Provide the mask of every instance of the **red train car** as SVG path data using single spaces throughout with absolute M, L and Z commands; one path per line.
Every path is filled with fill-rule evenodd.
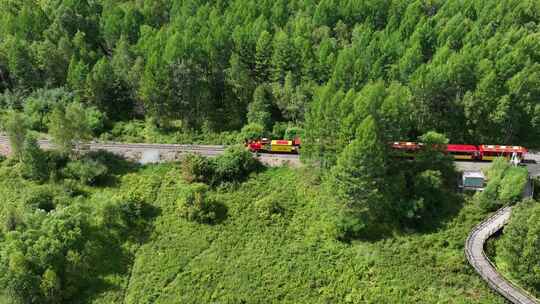
M 478 145 L 480 146 L 463 144 L 448 144 L 445 148 L 445 152 L 457 160 L 477 160 L 492 161 L 497 157 L 504 157 L 510 160 L 512 159 L 518 163 L 523 160 L 527 152 L 526 148 L 519 146 L 491 145 Z M 394 150 L 403 152 L 402 155 L 408 157 L 413 157 L 416 152 L 422 149 L 423 145 L 422 143 L 410 142 L 395 142 L 391 144 Z
M 459 144 L 448 144 L 446 148 L 446 153 L 452 156 L 454 159 L 459 160 L 479 160 L 480 158 L 480 153 L 478 147 L 473 145 Z
M 498 157 L 504 157 L 510 160 L 514 156 L 520 160 L 523 160 L 527 152 L 526 148 L 519 146 L 494 145 L 480 145 L 479 150 L 482 157 L 482 160 L 486 160 L 491 161 Z

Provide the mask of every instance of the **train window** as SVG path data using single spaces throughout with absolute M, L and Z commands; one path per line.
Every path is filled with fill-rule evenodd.
M 474 151 L 468 152 L 461 152 L 453 151 L 448 153 L 451 153 L 449 154 L 456 155 L 468 155 L 466 156 L 474 154 Z

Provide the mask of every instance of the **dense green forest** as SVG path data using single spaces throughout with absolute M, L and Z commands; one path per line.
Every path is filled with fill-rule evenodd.
M 455 193 L 457 174 L 451 159 L 440 149 L 449 142 L 513 144 L 540 147 L 540 2 L 533 0 L 486 1 L 324 0 L 207 0 L 148 0 L 126 1 L 98 0 L 0 0 L 0 129 L 9 136 L 12 154 L 0 161 L 0 303 L 343 303 L 503 303 L 467 265 L 463 252 L 464 240 L 472 227 L 502 205 L 518 203 L 527 173 L 524 168 L 512 168 L 503 160 L 494 161 L 484 193 L 473 195 Z M 85 142 L 94 138 L 132 141 L 233 144 L 262 135 L 276 137 L 302 137 L 303 169 L 265 168 L 243 147 L 233 145 L 223 155 L 209 159 L 191 154 L 178 163 L 143 167 L 102 151 L 84 152 Z M 532 201 L 521 204 L 496 249 L 496 262 L 507 275 L 534 292 L 540 292 L 537 235 L 538 205 Z M 415 158 L 406 160 L 388 147 L 388 142 L 407 139 L 422 141 L 425 145 Z M 50 137 L 55 150 L 42 151 L 38 137 Z
M 478 142 L 509 143 L 538 146 L 540 125 L 539 3 L 533 0 L 491 1 L 389 1 L 332 0 L 310 1 L 209 1 L 195 0 L 177 1 L 157 0 L 131 1 L 83 0 L 49 1 L 1 0 L 0 6 L 0 109 L 13 108 L 27 113 L 35 130 L 46 132 L 48 117 L 55 106 L 78 100 L 92 111 L 94 134 L 109 133 L 118 138 L 145 139 L 144 131 L 150 132 L 147 140 L 158 138 L 160 132 L 174 131 L 179 134 L 208 133 L 239 130 L 248 123 L 257 125 L 247 129 L 282 135 L 288 124 L 308 129 L 307 140 L 318 144 L 315 151 L 322 155 L 354 137 L 354 129 L 366 115 L 377 113 L 388 137 L 410 139 L 431 130 L 446 134 L 453 142 Z M 178 134 L 173 140 L 195 140 Z M 207 141 L 219 141 L 225 138 L 213 136 Z M 145 119 L 146 123 L 137 123 L 132 119 Z

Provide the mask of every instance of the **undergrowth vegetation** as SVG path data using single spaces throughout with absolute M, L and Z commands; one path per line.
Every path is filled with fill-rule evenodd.
M 91 187 L 77 179 L 58 179 L 43 183 L 22 179 L 9 160 L 0 165 L 0 201 L 0 217 L 3 223 L 0 235 L 0 282 L 2 289 L 0 303 L 24 299 L 30 303 L 252 303 L 271 302 L 294 303 L 398 303 L 504 303 L 492 293 L 467 264 L 463 255 L 463 244 L 468 231 L 486 215 L 478 205 L 468 201 L 455 207 L 461 211 L 437 218 L 438 225 L 424 231 L 398 233 L 371 241 L 353 240 L 348 244 L 337 240 L 341 205 L 327 188 L 323 187 L 321 175 L 312 169 L 273 168 L 243 177 L 243 182 L 226 182 L 214 184 L 189 183 L 182 178 L 182 164 L 169 164 L 137 168 L 123 163 L 108 163 L 109 178 Z M 238 158 L 223 157 L 223 163 Z

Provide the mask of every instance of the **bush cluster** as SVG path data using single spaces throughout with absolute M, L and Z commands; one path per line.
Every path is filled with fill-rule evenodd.
M 483 192 L 477 193 L 476 198 L 483 210 L 493 211 L 504 205 L 517 203 L 521 198 L 527 182 L 528 176 L 528 172 L 526 168 L 516 167 L 511 167 L 509 163 L 503 158 L 498 158 L 493 163 L 491 167 L 486 173 L 488 183 Z
M 189 154 L 182 160 L 182 175 L 185 181 L 192 183 L 192 182 L 205 183 L 212 185 L 217 185 L 228 182 L 240 182 L 246 179 L 252 172 L 256 172 L 261 168 L 261 164 L 255 159 L 251 153 L 241 146 L 234 146 L 227 149 L 222 155 L 210 159 L 197 154 Z
M 198 183 L 194 183 L 189 187 L 184 195 L 178 201 L 178 207 L 181 216 L 191 221 L 210 224 L 214 223 L 218 216 L 218 205 L 217 201 L 208 195 L 209 188 L 206 184 Z
M 91 159 L 83 159 L 85 160 L 70 161 L 67 165 L 62 171 L 63 175 L 68 178 L 78 180 L 80 183 L 88 185 L 93 185 L 101 178 L 105 177 L 108 172 L 108 168 L 103 164 L 95 160 Z

